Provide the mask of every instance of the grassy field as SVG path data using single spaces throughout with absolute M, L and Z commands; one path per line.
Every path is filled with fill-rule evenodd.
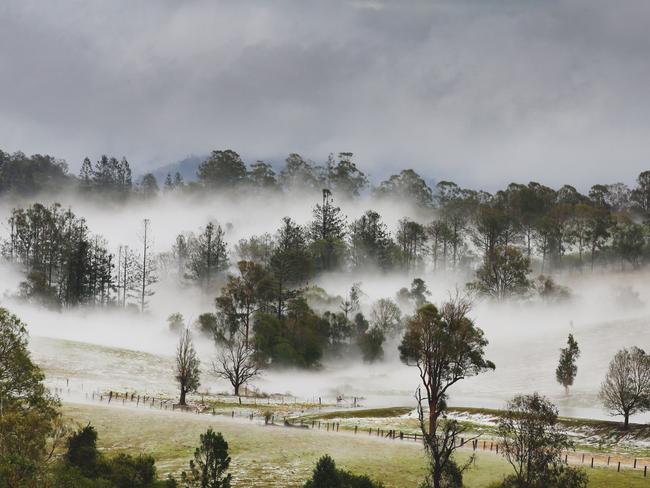
M 233 461 L 231 467 L 236 487 L 300 487 L 309 476 L 317 459 L 324 454 L 330 454 L 340 466 L 358 473 L 366 473 L 390 487 L 400 488 L 417 487 L 425 472 L 425 460 L 421 447 L 414 443 L 387 440 L 346 433 L 329 433 L 304 429 L 264 426 L 246 420 L 155 410 L 137 410 L 132 408 L 74 404 L 65 404 L 63 410 L 65 415 L 81 425 L 90 422 L 98 429 L 100 447 L 107 452 L 151 453 L 156 459 L 160 474 L 176 473 L 186 467 L 201 434 L 210 426 L 222 433 L 229 443 Z M 500 479 L 509 472 L 508 466 L 503 459 L 491 453 L 478 452 L 476 466 L 467 472 L 465 479 L 467 488 L 478 488 Z M 623 488 L 650 487 L 650 479 L 644 479 L 641 471 L 625 471 L 617 474 L 615 470 L 595 469 L 589 471 L 591 488 Z M 459 460 L 464 460 L 470 453 L 460 452 Z

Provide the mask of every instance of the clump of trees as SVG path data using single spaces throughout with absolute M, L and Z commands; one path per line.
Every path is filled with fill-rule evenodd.
M 60 205 L 54 204 L 48 207 L 37 203 L 27 208 L 14 209 L 9 219 L 10 236 L 3 246 L 2 253 L 4 258 L 23 267 L 27 278 L 20 286 L 20 294 L 26 299 L 52 306 L 86 304 L 105 305 L 114 300 L 116 285 L 113 274 L 115 264 L 113 255 L 107 250 L 106 243 L 102 237 L 92 235 L 83 219 L 78 217 L 71 210 L 63 210 Z
M 321 457 L 318 461 L 311 477 L 303 486 L 305 488 L 383 488 L 384 484 L 371 480 L 367 475 L 357 475 L 345 470 L 336 467 L 334 460 L 328 454 Z
M 310 222 L 300 225 L 285 217 L 275 236 L 252 236 L 236 244 L 238 258 L 260 265 L 271 277 L 270 289 L 279 319 L 298 288 L 322 272 L 355 272 L 365 268 L 416 272 L 430 265 L 435 272 L 475 272 L 470 288 L 498 300 L 537 293 L 547 300 L 566 298 L 562 287 L 548 287 L 548 278 L 531 279 L 532 273 L 546 275 L 561 269 L 593 269 L 595 265 L 640 268 L 650 255 L 649 238 L 650 171 L 641 172 L 633 189 L 622 184 L 594 185 L 586 195 L 567 185 L 555 190 L 539 183 L 512 184 L 492 194 L 441 181 L 432 188 L 412 170 L 405 170 L 376 185 L 370 192 L 378 198 L 391 197 L 409 201 L 418 209 L 390 229 L 376 210 L 370 209 L 351 222 L 335 201 L 357 198 L 370 185 L 364 173 L 358 168 L 351 153 L 340 153 L 319 165 L 291 153 L 278 173 L 261 160 L 248 166 L 234 150 L 216 150 L 199 166 L 198 181 L 187 186 L 179 176 L 166 178 L 164 191 L 202 194 L 229 189 L 245 196 L 251 191 L 289 192 L 299 189 L 319 197 Z M 109 303 L 125 305 L 129 298 L 144 308 L 156 281 L 155 258 L 159 258 L 176 271 L 181 282 L 199 285 L 208 294 L 219 290 L 225 280 L 232 258 L 223 227 L 212 221 L 196 233 L 180 234 L 170 252 L 155 257 L 146 238 L 141 250 L 120 248 L 116 259 L 102 239 L 89 234 L 84 222 L 61 210 L 36 204 L 32 209 L 17 210 L 10 220 L 10 235 L 3 245 L 5 257 L 24 264 L 26 279 L 22 291 L 27 298 L 67 305 Z M 139 185 L 133 185 L 128 160 L 104 156 L 94 163 L 85 159 L 79 177 L 69 176 L 63 164 L 48 156 L 9 155 L 0 151 L 0 191 L 26 194 L 44 188 L 44 181 L 67 181 L 86 195 L 127 201 L 133 195 L 149 199 L 160 191 L 153 175 L 145 175 Z
M 158 482 L 154 458 L 150 455 L 142 454 L 135 456 L 122 453 L 112 456 L 108 456 L 99 451 L 97 447 L 97 440 L 98 436 L 96 430 L 90 424 L 71 434 L 67 441 L 66 450 L 63 456 L 63 461 L 55 471 L 55 486 L 100 486 L 110 488 L 148 488 L 158 486 L 169 486 L 168 482 Z
M 513 183 L 494 193 L 464 188 L 451 181 L 441 181 L 432 188 L 412 169 L 406 169 L 371 187 L 371 194 L 378 198 L 393 198 L 412 203 L 422 221 L 409 217 L 402 218 L 393 236 L 376 211 L 369 209 L 361 218 L 349 223 L 332 199 L 333 194 L 342 199 L 358 198 L 370 184 L 350 152 L 333 153 L 322 165 L 312 162 L 295 153 L 287 157 L 283 168 L 276 172 L 267 162 L 257 160 L 248 166 L 235 150 L 214 150 L 199 167 L 196 183 L 186 185 L 179 174 L 167 177 L 163 186 L 164 191 L 204 194 L 215 191 L 234 190 L 243 195 L 253 191 L 290 192 L 301 190 L 312 194 L 321 190 L 323 199 L 315 208 L 314 221 L 306 227 L 313 269 L 319 271 L 372 265 L 385 270 L 395 268 L 410 270 L 420 268 L 427 259 L 436 271 L 454 270 L 483 266 L 482 276 L 499 260 L 521 260 L 507 248 L 517 248 L 541 274 L 560 268 L 593 268 L 596 264 L 638 267 L 648 258 L 648 222 L 650 218 L 650 170 L 640 173 L 633 189 L 621 183 L 593 185 L 585 195 L 568 184 L 556 190 L 534 181 L 527 184 Z M 134 196 L 149 198 L 159 193 L 159 185 L 152 173 L 145 175 L 137 186 L 133 184 L 128 160 L 104 155 L 96 163 L 85 158 L 78 177 L 68 175 L 65 163 L 51 156 L 11 154 L 0 151 L 0 192 L 31 196 L 44 190 L 60 191 L 71 186 L 87 196 L 125 200 Z
M 586 488 L 589 479 L 584 471 L 564 465 L 562 453 L 569 449 L 573 449 L 573 445 L 566 434 L 561 430 L 557 422 L 557 408 L 547 399 L 537 393 L 530 395 L 518 395 L 508 402 L 505 413 L 499 418 L 497 431 L 501 441 L 501 452 L 515 472 L 498 485 L 503 488 Z
M 4 308 L 0 309 L 0 487 L 67 486 L 73 487 L 98 486 L 109 488 L 145 488 L 168 485 L 157 480 L 154 458 L 147 455 L 133 456 L 122 454 L 107 456 L 97 450 L 97 432 L 90 424 L 72 433 L 61 418 L 58 400 L 50 394 L 43 384 L 44 377 L 40 369 L 32 362 L 28 349 L 28 339 L 25 326 L 19 319 Z
M 650 357 L 642 349 L 635 347 L 620 349 L 611 361 L 605 378 L 601 386 L 599 396 L 605 407 L 612 415 L 622 415 L 624 419 L 624 428 L 627 429 L 629 425 L 629 416 L 648 410 L 650 406 Z
M 0 417 L 0 480 L 5 480 L 6 486 L 39 486 L 48 478 L 55 448 L 62 443 L 65 433 L 60 420 L 58 401 L 48 392 L 43 383 L 44 376 L 40 369 L 32 362 L 28 348 L 28 338 L 25 326 L 17 317 L 4 308 L 0 308 L 0 377 L 0 401 L 2 405 L 2 413 Z

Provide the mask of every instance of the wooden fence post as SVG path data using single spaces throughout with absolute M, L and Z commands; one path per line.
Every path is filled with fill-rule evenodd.
M 591 461 L 591 468 L 595 467 L 594 466 L 594 459 L 592 456 Z
M 620 467 L 621 463 L 619 460 L 617 468 L 617 472 L 620 472 Z
M 610 456 L 608 456 L 607 462 L 607 466 L 609 466 L 610 462 Z

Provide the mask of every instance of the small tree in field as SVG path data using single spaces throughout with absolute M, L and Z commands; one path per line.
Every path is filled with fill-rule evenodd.
M 259 366 L 255 358 L 255 349 L 248 341 L 244 334 L 238 331 L 229 338 L 218 341 L 217 346 L 222 348 L 216 360 L 213 364 L 213 371 L 215 375 L 229 381 L 234 390 L 234 395 L 238 397 L 240 387 L 261 373 Z
M 205 434 L 201 434 L 200 439 L 200 446 L 196 448 L 194 455 L 194 459 L 190 460 L 189 473 L 183 471 L 181 475 L 181 484 L 186 488 L 230 488 L 232 475 L 227 473 L 231 460 L 228 454 L 228 444 L 223 437 L 221 433 L 215 433 L 210 427 Z
M 177 349 L 176 358 L 176 379 L 179 384 L 180 390 L 180 396 L 179 405 L 186 406 L 186 394 L 197 390 L 200 384 L 200 363 L 192 342 L 189 329 L 185 329 L 181 335 Z
M 423 398 L 419 388 L 417 394 L 419 416 L 426 449 L 430 458 L 431 485 L 435 488 L 442 488 L 448 478 L 454 479 L 454 486 L 458 486 L 462 471 L 455 464 L 451 456 L 456 448 L 456 439 L 463 429 L 458 423 L 444 418 L 448 389 L 460 380 L 494 368 L 494 364 L 484 358 L 484 349 L 488 342 L 484 337 L 483 332 L 468 316 L 471 307 L 471 303 L 459 296 L 442 305 L 440 310 L 430 303 L 422 306 L 408 323 L 406 331 L 399 348 L 401 361 L 417 367 L 425 394 Z M 428 405 L 428 419 L 425 420 L 423 402 Z
M 570 386 L 572 386 L 577 373 L 577 368 L 576 361 L 580 355 L 579 347 L 572 334 L 569 334 L 566 349 L 562 347 L 558 366 L 556 370 L 556 379 L 565 389 L 567 395 L 568 395 Z
M 498 422 L 498 433 L 501 437 L 502 453 L 515 472 L 506 478 L 502 486 L 508 488 L 586 488 L 588 479 L 584 472 L 564 465 L 562 456 L 562 452 L 573 448 L 573 445 L 557 423 L 557 408 L 547 399 L 537 393 L 530 395 L 518 395 L 509 402 L 505 413 Z
M 611 415 L 624 415 L 624 429 L 628 428 L 630 415 L 646 410 L 650 404 L 650 357 L 642 350 L 636 347 L 619 350 L 610 363 L 608 371 L 600 390 L 600 397 L 604 405 L 609 411 Z

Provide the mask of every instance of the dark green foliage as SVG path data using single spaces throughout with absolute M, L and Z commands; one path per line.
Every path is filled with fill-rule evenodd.
M 213 151 L 208 159 L 199 165 L 198 174 L 199 181 L 207 188 L 212 189 L 231 189 L 246 181 L 247 175 L 246 167 L 239 155 L 234 151 L 229 149 L 224 151 L 218 150 Z
M 200 445 L 196 449 L 194 455 L 194 459 L 190 461 L 189 472 L 183 472 L 181 476 L 181 485 L 187 488 L 230 488 L 232 475 L 225 473 L 228 471 L 231 459 L 228 455 L 228 444 L 223 437 L 221 433 L 215 433 L 210 427 L 205 434 L 201 434 L 200 439 Z
M 350 253 L 352 262 L 355 267 L 360 268 L 371 266 L 376 266 L 383 270 L 389 270 L 394 266 L 398 251 L 397 247 L 390 237 L 390 234 L 386 226 L 381 220 L 381 216 L 375 211 L 370 210 L 350 225 L 349 240 L 350 238 Z
M 104 486 L 114 488 L 144 488 L 151 487 L 156 480 L 155 460 L 148 455 L 133 456 L 121 453 L 111 457 L 106 457 L 99 452 L 96 445 L 97 433 L 93 427 L 89 425 L 72 434 L 68 440 L 63 466 L 57 468 L 55 475 L 57 486 Z
M 412 304 L 416 309 L 427 303 L 427 298 L 430 294 L 425 282 L 420 278 L 415 278 L 412 282 L 410 288 L 402 288 L 398 291 L 397 296 L 398 301 L 403 305 Z
M 614 249 L 624 262 L 628 262 L 635 268 L 640 265 L 646 242 L 646 230 L 643 225 L 630 222 L 620 223 L 613 228 L 613 240 L 612 245 Z
M 427 233 L 424 226 L 408 218 L 404 218 L 399 221 L 399 226 L 396 237 L 396 240 L 400 251 L 399 256 L 403 269 L 408 270 L 414 269 L 421 266 L 424 254 L 426 249 L 425 245 L 427 240 Z
M 210 222 L 200 234 L 196 238 L 191 236 L 187 243 L 187 258 L 186 263 L 188 272 L 186 276 L 198 282 L 204 289 L 209 290 L 215 284 L 216 278 L 228 268 L 228 256 L 225 239 L 225 234 L 221 226 Z
M 297 190 L 301 189 L 316 190 L 322 187 L 322 179 L 318 173 L 318 169 L 313 167 L 313 165 L 306 161 L 298 154 L 292 153 L 285 159 L 285 166 L 280 173 L 279 180 L 282 186 L 286 190 Z
M 213 337 L 218 330 L 218 323 L 217 316 L 212 313 L 203 313 L 198 316 L 197 321 L 197 326 L 200 332 L 206 336 Z
M 159 188 L 158 183 L 154 175 L 150 173 L 148 173 L 143 176 L 139 186 L 140 193 L 145 199 L 155 197 L 159 192 Z
M 67 449 L 64 458 L 67 463 L 77 468 L 82 475 L 88 477 L 96 477 L 98 470 L 98 464 L 100 455 L 96 445 L 97 437 L 97 431 L 89 424 L 72 434 L 67 441 Z
M 302 286 L 311 275 L 313 262 L 307 248 L 305 230 L 286 216 L 278 233 L 275 248 L 270 258 L 269 269 L 271 280 L 269 294 L 278 318 L 284 318 L 287 301 L 298 296 L 296 288 Z
M 319 459 L 313 472 L 312 478 L 304 484 L 304 488 L 381 488 L 385 485 L 381 483 L 373 481 L 365 475 L 356 475 L 344 470 L 337 469 L 334 461 L 330 456 L 326 455 Z
M 572 334 L 569 334 L 567 342 L 567 347 L 560 350 L 561 352 L 558 366 L 556 370 L 556 379 L 565 389 L 568 395 L 569 387 L 573 385 L 574 380 L 577 373 L 577 368 L 576 361 L 580 355 L 579 347 Z
M 422 178 L 421 176 L 411 169 L 401 170 L 400 175 L 392 175 L 389 179 L 382 182 L 374 191 L 375 195 L 382 197 L 390 197 L 402 199 L 410 201 L 419 206 L 426 208 L 433 206 L 433 193 L 431 189 Z
M 384 352 L 382 346 L 384 342 L 385 338 L 384 334 L 381 329 L 374 327 L 366 332 L 360 334 L 357 339 L 357 343 L 362 353 L 363 361 L 371 363 L 383 359 Z
M 557 409 L 547 398 L 535 393 L 531 395 L 518 395 L 507 404 L 507 413 L 498 420 L 498 432 L 501 437 L 502 454 L 516 472 L 506 478 L 503 487 L 511 488 L 586 488 L 588 480 L 586 474 L 581 470 L 564 465 L 563 454 L 567 449 L 573 449 L 573 444 L 557 424 Z
M 129 196 L 132 189 L 132 176 L 130 167 L 128 162 L 125 157 L 120 160 L 114 157 L 109 157 L 103 154 L 100 159 L 94 164 L 87 158 L 85 158 L 80 171 L 79 178 L 79 189 L 86 194 L 95 196 L 100 195 L 115 198 L 123 199 Z
M 289 300 L 286 317 L 280 318 L 273 314 L 263 313 L 256 315 L 254 329 L 254 341 L 259 360 L 265 364 L 275 366 L 295 366 L 309 368 L 318 366 L 328 343 L 328 323 L 312 311 L 302 297 Z
M 311 240 L 310 247 L 312 253 L 314 257 L 316 268 L 322 271 L 328 271 L 337 268 L 344 254 L 345 244 L 343 240 L 345 236 L 345 218 L 342 213 L 340 208 L 334 205 L 332 195 L 329 189 L 324 189 L 322 192 L 323 197 L 322 204 L 318 204 L 314 207 L 313 214 L 313 220 L 309 227 L 309 235 Z
M 251 164 L 248 174 L 248 179 L 253 188 L 270 190 L 277 189 L 277 184 L 276 175 L 271 165 L 262 161 L 258 161 L 255 163 Z
M 4 257 L 23 266 L 27 273 L 27 280 L 20 287 L 21 295 L 26 299 L 48 304 L 60 304 L 68 306 L 85 303 L 96 304 L 109 304 L 117 297 L 113 294 L 116 290 L 113 278 L 114 256 L 108 252 L 104 239 L 90 234 L 84 220 L 75 216 L 70 210 L 64 212 L 58 204 L 47 207 L 37 203 L 28 208 L 14 209 L 9 220 L 10 236 L 3 248 Z
M 346 152 L 338 153 L 338 162 L 334 163 L 334 158 L 330 155 L 326 168 L 326 180 L 330 188 L 338 194 L 343 195 L 348 197 L 359 196 L 360 192 L 367 186 L 368 181 L 364 173 L 358 169 L 356 165 L 352 160 L 353 154 Z
M 74 180 L 68 173 L 67 165 L 64 161 L 58 160 L 51 156 L 37 154 L 30 157 L 21 152 L 10 154 L 0 151 L 0 195 L 9 193 L 24 196 L 29 196 L 44 192 L 58 192 L 72 186 Z
M 156 471 L 154 458 L 148 455 L 131 456 L 126 454 L 120 453 L 104 461 L 104 477 L 113 483 L 116 488 L 145 488 L 151 486 L 156 479 Z
M 5 308 L 0 308 L 0 397 L 2 404 L 2 415 L 0 415 L 0 486 L 5 487 L 39 486 L 46 474 L 46 463 L 48 455 L 47 443 L 57 437 L 58 411 L 58 403 L 50 395 L 43 384 L 44 376 L 40 369 L 32 362 L 28 349 L 27 332 L 25 326 L 16 316 L 11 314 Z
M 476 272 L 477 280 L 468 286 L 484 295 L 500 300 L 519 295 L 524 295 L 529 289 L 531 285 L 527 275 L 531 272 L 529 260 L 520 250 L 513 246 L 504 246 L 498 245 L 486 255 L 482 265 Z

